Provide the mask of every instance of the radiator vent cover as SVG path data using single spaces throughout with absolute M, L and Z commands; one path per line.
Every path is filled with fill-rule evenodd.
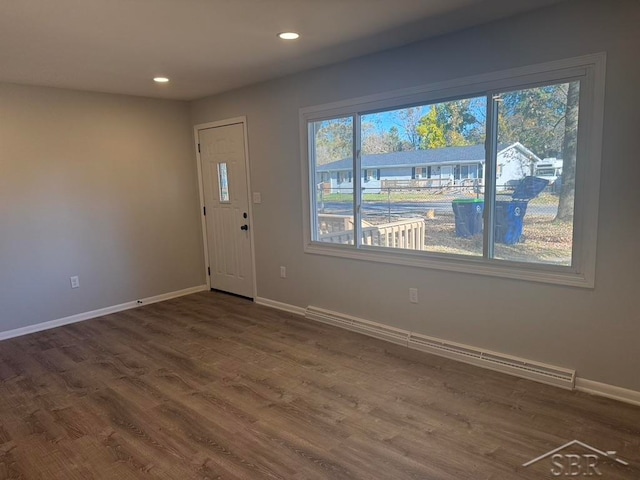
M 408 347 L 494 370 L 545 383 L 573 390 L 575 382 L 575 370 L 568 369 L 549 365 L 499 353 L 479 349 L 466 345 L 449 342 L 443 340 L 414 333 L 409 333 Z
M 573 389 L 575 384 L 575 370 L 545 364 L 504 354 L 481 349 L 471 346 L 447 341 L 347 315 L 315 307 L 309 306 L 305 311 L 305 317 L 312 320 L 343 328 L 414 349 L 460 361 L 493 370 L 568 389 Z

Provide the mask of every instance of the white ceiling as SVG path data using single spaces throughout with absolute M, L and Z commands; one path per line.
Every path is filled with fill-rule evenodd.
M 425 38 L 529 10 L 562 0 L 1 0 L 0 5 L 0 81 L 7 82 L 176 99 L 193 99 L 269 79 L 405 44 Z M 276 37 L 277 32 L 293 30 L 301 34 L 299 41 L 286 43 Z M 169 76 L 172 81 L 166 85 L 156 85 L 151 78 L 159 75 Z

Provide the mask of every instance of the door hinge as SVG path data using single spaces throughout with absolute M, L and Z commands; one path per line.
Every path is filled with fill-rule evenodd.
M 198 153 L 201 153 L 201 150 L 200 143 L 198 143 Z
M 208 275 L 211 276 L 211 274 L 210 267 L 207 268 L 208 272 Z
M 206 206 L 203 206 L 203 215 L 206 216 Z

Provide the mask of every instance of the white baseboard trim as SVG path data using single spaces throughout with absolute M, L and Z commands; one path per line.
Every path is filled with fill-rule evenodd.
M 203 291 L 210 290 L 206 284 L 198 286 L 141 299 L 95 310 L 66 317 L 6 331 L 0 333 L 0 341 L 54 328 L 95 318 L 122 311 L 187 295 Z
M 576 377 L 575 389 L 579 391 L 616 400 L 631 404 L 640 406 L 640 392 L 612 385 Z
M 532 380 L 574 390 L 575 370 L 505 354 L 480 348 L 467 344 L 463 344 L 425 335 L 407 330 L 313 306 L 307 306 L 305 318 L 340 327 L 404 346 L 454 360 Z
M 303 316 L 305 315 L 305 308 L 295 306 L 281 302 L 276 301 L 261 297 L 254 298 L 254 302 L 258 304 L 298 315 Z
M 626 403 L 640 406 L 640 391 L 632 390 L 604 383 L 594 381 L 583 378 L 576 375 L 574 389 L 583 392 L 620 401 Z M 299 307 L 276 301 L 264 298 L 256 298 L 255 303 L 302 316 L 307 318 L 305 308 Z M 387 338 L 386 341 L 392 341 Z M 377 338 L 386 339 L 379 337 L 375 337 Z

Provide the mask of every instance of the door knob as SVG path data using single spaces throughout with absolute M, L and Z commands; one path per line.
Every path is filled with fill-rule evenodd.
M 246 225 L 241 226 L 240 229 L 246 231 L 248 230 L 248 225 L 244 224 Z

